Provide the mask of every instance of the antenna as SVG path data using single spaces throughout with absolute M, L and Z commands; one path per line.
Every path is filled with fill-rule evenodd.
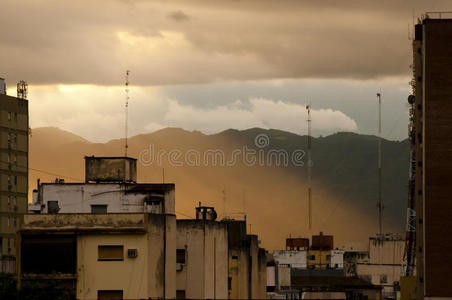
M 125 157 L 127 157 L 128 145 L 128 106 L 130 97 L 129 96 L 129 76 L 130 72 L 128 69 L 126 72 L 125 91 L 126 95 L 125 114 Z
M 226 187 L 224 187 L 222 191 L 223 212 L 222 213 L 223 216 L 221 217 L 224 219 L 226 215 Z
M 312 195 L 311 188 L 311 137 L 311 124 L 310 105 L 306 105 L 307 115 L 307 123 L 308 129 L 307 138 L 308 158 L 308 204 L 309 224 L 309 230 L 313 229 L 312 228 L 312 202 L 311 193 Z
M 28 93 L 28 84 L 24 81 L 22 80 L 17 83 L 17 98 L 22 99 L 27 99 Z
M 378 204 L 377 202 L 378 211 L 379 233 L 381 237 L 382 233 L 382 212 L 383 208 L 382 203 L 382 177 L 381 146 L 381 92 L 377 94 L 379 109 L 379 113 L 378 134 Z

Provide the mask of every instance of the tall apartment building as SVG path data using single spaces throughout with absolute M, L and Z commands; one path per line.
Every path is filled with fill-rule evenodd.
M 452 287 L 449 283 L 452 276 L 452 259 L 450 255 L 452 251 L 452 202 L 450 190 L 450 177 L 452 170 L 452 19 L 441 19 L 441 13 L 438 18 L 426 17 L 415 26 L 415 39 L 413 43 L 413 96 L 410 101 L 413 107 L 410 137 L 412 142 L 413 164 L 415 168 L 414 177 L 414 191 L 416 214 L 416 270 L 418 299 L 436 299 L 448 297 L 452 297 Z
M 13 261 L 16 251 L 16 231 L 19 227 L 20 215 L 27 212 L 28 180 L 28 130 L 29 126 L 28 107 L 28 100 L 22 99 L 6 95 L 6 88 L 4 79 L 0 79 L 0 247 L 1 267 L 0 271 L 11 271 L 8 265 L 14 266 L 14 263 L 8 264 L 7 261 Z

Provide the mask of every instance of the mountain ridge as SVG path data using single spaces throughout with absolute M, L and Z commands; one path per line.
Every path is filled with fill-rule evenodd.
M 129 138 L 129 155 L 138 158 L 138 179 L 142 182 L 176 182 L 176 208 L 181 214 L 192 215 L 195 206 L 201 201 L 207 205 L 215 206 L 220 215 L 224 212 L 246 211 L 253 230 L 262 237 L 264 245 L 271 249 L 283 248 L 284 237 L 300 235 L 305 236 L 321 231 L 334 234 L 339 245 L 357 241 L 365 243 L 368 236 L 376 232 L 377 217 L 376 210 L 378 178 L 377 165 L 377 136 L 345 132 L 340 132 L 324 137 L 312 138 L 313 230 L 309 232 L 307 225 L 307 175 L 305 166 L 268 164 L 260 165 L 258 160 L 254 165 L 245 165 L 243 159 L 232 166 L 205 164 L 179 166 L 170 165 L 168 156 L 161 164 L 147 164 L 142 154 L 151 150 L 169 152 L 173 150 L 182 153 L 181 159 L 190 151 L 200 154 L 201 159 L 208 150 L 217 149 L 227 160 L 233 151 L 247 148 L 256 151 L 256 155 L 268 155 L 270 150 L 280 150 L 290 154 L 298 150 L 306 152 L 307 137 L 280 130 L 254 128 L 242 131 L 231 129 L 214 134 L 205 134 L 198 131 L 189 131 L 179 128 L 167 128 L 148 134 L 141 134 Z M 36 127 L 30 140 L 30 167 L 36 170 L 42 170 L 65 177 L 67 181 L 84 177 L 84 164 L 83 159 L 84 155 L 123 156 L 124 139 L 117 139 L 102 143 L 93 143 L 66 131 L 60 131 L 56 128 L 43 130 Z M 383 186 L 384 216 L 385 230 L 401 233 L 404 227 L 406 206 L 406 188 L 408 169 L 409 140 L 393 141 L 382 139 Z M 40 177 L 42 182 L 55 180 L 54 176 L 30 170 L 30 190 L 34 189 L 34 182 Z M 257 145 L 255 140 L 263 135 L 268 143 Z M 222 201 L 224 189 L 226 193 L 226 201 Z

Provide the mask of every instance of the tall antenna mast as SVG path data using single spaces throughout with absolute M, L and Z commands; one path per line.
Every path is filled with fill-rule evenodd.
M 379 234 L 381 237 L 382 231 L 382 212 L 383 208 L 382 203 L 382 168 L 381 147 L 381 93 L 377 93 L 378 102 L 379 108 L 379 114 L 378 135 L 378 205 L 377 203 L 378 210 Z
M 306 105 L 307 115 L 307 121 L 308 131 L 307 138 L 308 158 L 308 204 L 309 224 L 309 230 L 313 229 L 312 228 L 312 209 L 311 188 L 311 138 L 311 120 L 310 109 L 310 105 Z
M 125 91 L 126 95 L 125 114 L 125 157 L 127 157 L 128 145 L 128 111 L 129 95 L 129 77 L 130 71 L 128 70 L 127 69 L 126 74 Z

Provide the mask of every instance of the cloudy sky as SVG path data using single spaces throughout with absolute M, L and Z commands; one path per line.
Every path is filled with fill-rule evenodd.
M 451 11 L 450 1 L 420 0 L 345 0 L 306 0 L 184 0 L 116 0 L 76 1 L 54 0 L 39 1 L 27 0 L 2 0 L 0 12 L 0 77 L 6 78 L 10 94 L 15 95 L 15 83 L 22 79 L 29 83 L 31 127 L 55 126 L 71 131 L 93 141 L 103 141 L 124 136 L 124 91 L 125 70 L 131 70 L 130 113 L 130 135 L 151 132 L 168 126 L 213 133 L 230 128 L 244 129 L 252 127 L 276 128 L 298 133 L 306 133 L 306 103 L 312 105 L 313 131 L 318 136 L 345 130 L 375 135 L 377 127 L 377 107 L 376 92 L 383 93 L 383 136 L 390 139 L 404 139 L 407 134 L 407 97 L 409 92 L 411 54 L 409 36 L 414 21 L 425 11 Z

